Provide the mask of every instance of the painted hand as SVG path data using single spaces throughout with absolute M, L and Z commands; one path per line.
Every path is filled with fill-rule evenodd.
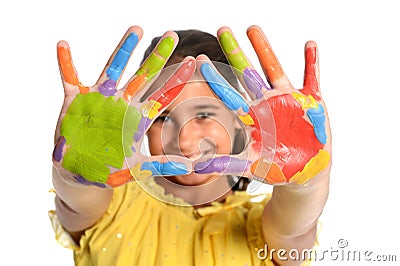
M 213 165 L 223 165 L 223 173 L 237 174 L 272 184 L 304 184 L 323 171 L 329 171 L 331 160 L 331 138 L 327 112 L 319 90 L 319 72 L 317 48 L 316 44 L 311 41 L 305 44 L 305 66 L 304 87 L 299 90 L 294 89 L 284 72 L 268 41 L 259 27 L 253 26 L 248 29 L 247 33 L 258 57 L 270 87 L 263 80 L 253 67 L 241 49 L 231 30 L 226 27 L 221 28 L 217 34 L 222 48 L 230 63 L 234 67 L 236 75 L 252 100 L 250 104 L 226 82 L 203 55 L 197 60 L 205 60 L 200 68 L 203 75 L 216 95 L 222 100 L 229 109 L 236 111 L 245 126 L 249 139 L 248 144 L 241 154 L 229 156 L 218 156 L 207 163 L 209 167 L 202 168 L 203 172 L 213 169 Z M 240 170 L 234 165 L 241 165 Z
M 77 183 L 106 187 L 113 187 L 122 185 L 136 178 L 140 179 L 152 174 L 150 166 L 156 165 L 163 166 L 164 172 L 186 173 L 185 165 L 171 163 L 164 165 L 161 158 L 151 158 L 139 153 L 144 134 L 154 118 L 167 107 L 180 92 L 195 70 L 195 58 L 186 58 L 179 66 L 176 71 L 162 87 L 150 96 L 142 98 L 151 82 L 163 67 L 175 48 L 178 41 L 177 35 L 173 32 L 166 32 L 154 50 L 126 85 L 122 89 L 116 90 L 121 76 L 132 53 L 142 36 L 142 29 L 135 26 L 129 28 L 111 57 L 95 85 L 90 87 L 82 86 L 72 62 L 69 46 L 65 41 L 60 41 L 57 46 L 58 60 L 65 93 L 64 102 L 57 125 L 55 135 L 56 143 L 53 155 L 54 166 L 67 171 Z

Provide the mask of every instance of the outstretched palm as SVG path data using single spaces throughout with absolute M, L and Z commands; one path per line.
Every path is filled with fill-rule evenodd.
M 326 109 L 321 97 L 319 89 L 319 74 L 317 48 L 315 42 L 307 42 L 305 49 L 305 73 L 303 89 L 297 90 L 293 88 L 281 67 L 266 38 L 260 28 L 253 26 L 248 29 L 248 36 L 256 52 L 267 79 L 272 88 L 266 84 L 250 63 L 239 46 L 230 29 L 226 27 L 222 28 L 218 31 L 218 37 L 221 45 L 231 65 L 235 68 L 237 76 L 252 99 L 252 103 L 248 103 L 238 94 L 215 72 L 205 64 L 201 69 L 203 75 L 219 98 L 231 109 L 236 111 L 245 125 L 250 138 L 250 144 L 242 154 L 230 158 L 234 160 L 239 159 L 243 162 L 242 174 L 248 177 L 260 179 L 270 184 L 289 183 L 303 184 L 325 169 L 329 169 L 331 148 L 329 123 L 327 117 Z M 235 107 L 232 103 L 232 99 L 228 99 L 226 95 L 235 98 Z M 228 165 L 226 173 L 235 173 L 235 171 L 230 171 Z
M 139 152 L 144 133 L 150 125 L 153 119 L 168 106 L 194 72 L 195 66 L 193 58 L 185 60 L 179 68 L 164 85 L 160 90 L 148 97 L 143 101 L 139 101 L 145 92 L 143 88 L 148 86 L 153 77 L 161 70 L 177 44 L 177 35 L 171 31 L 164 34 L 157 46 L 124 88 L 117 90 L 118 83 L 129 59 L 134 49 L 142 36 L 142 30 L 138 27 L 131 27 L 127 32 L 114 52 L 95 85 L 90 87 L 83 86 L 79 80 L 72 62 L 69 46 L 66 42 L 62 41 L 58 43 L 57 49 L 59 65 L 65 92 L 65 97 L 55 133 L 56 145 L 53 154 L 54 165 L 60 169 L 65 170 L 77 181 L 84 184 L 94 184 L 101 187 L 121 185 L 134 179 L 150 175 L 151 171 L 142 167 L 141 161 L 145 161 L 145 156 Z M 131 169 L 126 162 L 126 158 L 130 158 Z

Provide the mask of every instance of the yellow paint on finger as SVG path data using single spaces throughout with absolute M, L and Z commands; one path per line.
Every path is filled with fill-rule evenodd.
M 318 103 L 312 95 L 308 95 L 307 97 L 306 95 L 299 93 L 295 92 L 291 94 L 296 100 L 298 102 L 301 104 L 303 110 L 306 108 L 318 108 Z
M 142 107 L 142 114 L 144 117 L 148 117 L 149 119 L 153 119 L 159 112 L 159 110 L 162 106 L 162 104 L 156 101 L 152 100 L 150 100 L 147 104 Z
M 239 118 L 243 123 L 243 124 L 248 125 L 255 125 L 253 118 L 249 115 L 248 114 L 244 116 L 240 115 Z
M 130 169 L 130 172 L 133 177 L 137 180 L 141 180 L 151 176 L 152 175 L 152 171 L 148 170 L 141 170 L 141 166 L 140 163 L 137 163 L 134 167 Z
M 292 183 L 300 184 L 304 184 L 308 181 L 313 178 L 328 166 L 330 159 L 330 155 L 327 151 L 323 150 L 319 150 L 319 153 L 310 160 L 305 166 L 302 171 L 298 172 L 290 178 L 289 182 Z

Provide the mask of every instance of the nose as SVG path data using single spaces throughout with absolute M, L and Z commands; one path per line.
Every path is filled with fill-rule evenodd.
M 180 127 L 179 132 L 179 143 L 178 143 L 180 151 L 183 155 L 187 157 L 194 154 L 195 153 L 199 153 L 200 151 L 199 146 L 202 136 L 202 132 L 200 127 L 195 123 L 194 119 L 191 119 L 185 123 Z

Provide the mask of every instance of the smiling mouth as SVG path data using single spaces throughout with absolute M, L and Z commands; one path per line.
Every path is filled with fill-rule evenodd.
M 187 154 L 183 154 L 183 156 L 193 161 L 197 160 L 198 159 L 199 159 L 204 156 L 212 154 L 211 153 L 211 151 L 205 151 L 203 152 L 199 152 Z

